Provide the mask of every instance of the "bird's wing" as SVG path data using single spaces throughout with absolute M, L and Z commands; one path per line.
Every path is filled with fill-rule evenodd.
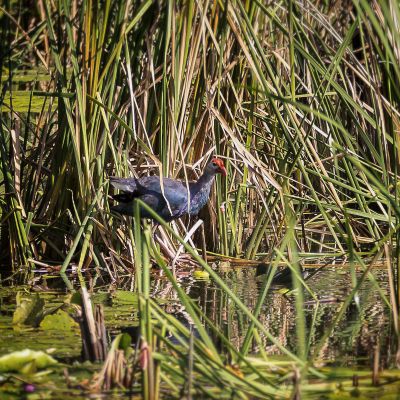
M 130 201 L 135 197 L 139 197 L 153 208 L 159 211 L 165 207 L 165 199 L 168 200 L 169 206 L 171 209 L 173 215 L 183 214 L 187 208 L 188 193 L 186 185 L 181 181 L 168 178 L 163 178 L 161 182 L 160 176 L 154 176 L 156 175 L 139 178 L 126 178 L 110 177 L 110 184 L 117 189 L 121 190 L 130 195 L 129 198 L 121 197 L 120 195 L 116 195 L 116 200 L 125 202 Z M 168 206 L 166 208 L 168 211 Z
M 181 181 L 168 178 L 163 178 L 161 187 L 161 182 L 160 177 L 156 176 L 145 177 L 138 180 L 137 190 L 142 194 L 152 194 L 167 199 L 172 211 L 184 210 L 187 205 L 187 201 L 188 197 L 187 190 L 186 186 Z

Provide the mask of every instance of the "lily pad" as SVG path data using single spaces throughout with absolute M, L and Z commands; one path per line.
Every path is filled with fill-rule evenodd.
M 45 302 L 38 294 L 27 296 L 18 291 L 16 298 L 17 303 L 17 307 L 13 315 L 13 325 L 26 325 L 37 326 L 43 317 L 43 313 Z
M 49 315 L 45 316 L 45 317 L 40 324 L 40 328 L 44 330 L 70 331 L 78 327 L 77 323 L 68 313 L 61 309 L 58 309 L 56 313 Z
M 193 277 L 197 280 L 208 280 L 209 278 L 209 273 L 207 271 L 201 270 L 195 270 L 193 274 Z
M 114 294 L 113 292 L 112 303 L 115 304 L 128 304 L 133 305 L 136 309 L 138 306 L 138 298 L 137 293 L 136 293 L 129 291 L 121 290 L 117 290 Z
M 39 369 L 43 369 L 53 365 L 57 364 L 57 361 L 52 357 L 42 351 L 34 351 L 29 349 L 25 349 L 25 350 L 14 352 L 1 357 L 0 358 L 0 372 L 9 372 L 14 371 L 22 373 L 32 373 Z

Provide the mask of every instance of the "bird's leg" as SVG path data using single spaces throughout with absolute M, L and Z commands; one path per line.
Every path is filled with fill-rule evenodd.
M 204 221 L 202 220 L 197 216 L 195 217 L 194 218 L 195 224 L 193 225 L 201 224 L 201 238 L 202 242 L 201 245 L 202 255 L 205 262 L 207 263 L 207 256 L 206 243 L 205 236 Z
M 186 234 L 184 238 L 184 243 L 190 242 L 189 243 L 193 248 L 193 249 L 197 254 L 197 251 L 192 240 L 192 237 L 194 233 L 199 227 L 203 222 L 200 218 L 191 228 L 190 230 L 186 232 Z M 172 262 L 172 264 L 173 268 L 180 255 L 184 249 L 185 247 L 183 243 L 181 243 Z

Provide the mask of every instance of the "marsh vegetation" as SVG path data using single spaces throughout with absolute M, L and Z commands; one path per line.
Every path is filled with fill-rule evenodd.
M 121 392 L 141 393 L 144 398 L 222 398 L 310 398 L 398 394 L 400 274 L 398 238 L 400 222 L 399 190 L 400 6 L 392 0 L 316 1 L 143 1 L 39 0 L 35 2 L 7 0 L 0 5 L 0 221 L 1 329 L 13 338 L 26 335 L 27 329 L 39 338 L 57 320 L 70 333 L 66 337 L 81 337 L 73 316 L 80 303 L 73 295 L 81 287 L 87 287 L 94 303 L 104 304 L 108 337 L 115 340 L 108 355 L 130 370 L 129 384 L 116 373 L 111 381 Z M 196 179 L 213 154 L 224 160 L 227 178 L 218 177 L 209 202 L 200 215 L 201 222 L 187 217 L 167 224 L 156 215 L 157 229 L 139 218 L 137 202 L 133 218 L 112 214 L 110 176 L 140 177 L 153 174 L 188 180 Z M 86 377 L 74 377 L 73 362 L 82 361 L 72 345 L 70 353 L 56 340 L 44 340 L 41 349 L 26 341 L 26 347 L 37 350 L 55 349 L 54 358 L 69 365 L 68 389 L 86 392 L 108 390 L 93 374 L 102 364 L 76 364 Z M 18 382 L 34 384 L 38 390 L 53 389 L 63 373 L 56 366 L 49 383 L 29 368 L 12 375 L 2 371 L 0 363 L 0 392 L 18 396 L 10 388 Z M 289 293 L 277 291 L 273 275 L 287 268 Z M 132 347 L 119 334 L 131 326 Z M 2 355 L 22 347 L 0 348 Z

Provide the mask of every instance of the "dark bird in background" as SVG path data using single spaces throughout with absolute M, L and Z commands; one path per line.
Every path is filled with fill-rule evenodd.
M 114 200 L 119 201 L 118 205 L 111 207 L 111 210 L 121 214 L 133 216 L 134 210 L 134 199 L 140 199 L 150 207 L 161 217 L 168 222 L 181 217 L 186 214 L 193 215 L 197 215 L 202 207 L 207 203 L 215 176 L 219 173 L 226 177 L 226 171 L 223 161 L 218 158 L 213 158 L 206 166 L 202 175 L 197 181 L 187 183 L 184 181 L 167 178 L 161 180 L 159 176 L 149 176 L 141 178 L 128 178 L 110 177 L 110 184 L 117 189 L 122 191 L 122 193 L 112 196 Z M 141 218 L 152 218 L 147 211 L 140 209 Z

